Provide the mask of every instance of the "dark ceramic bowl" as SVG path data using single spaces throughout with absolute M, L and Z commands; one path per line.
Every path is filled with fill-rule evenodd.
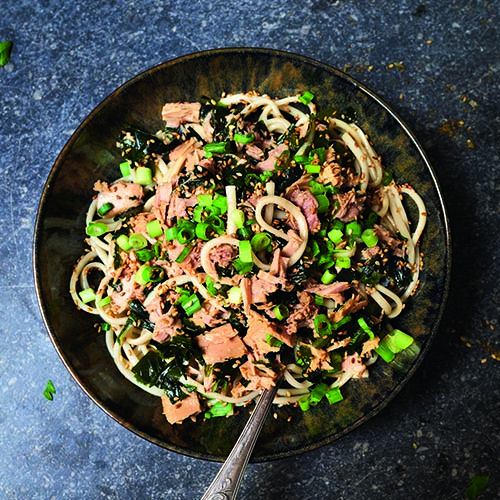
M 37 293 L 44 321 L 56 349 L 74 379 L 93 401 L 109 415 L 128 429 L 157 445 L 193 457 L 222 461 L 233 446 L 248 416 L 248 409 L 229 419 L 219 418 L 171 426 L 163 418 L 160 400 L 144 392 L 124 379 L 115 367 L 105 345 L 104 337 L 96 333 L 94 317 L 76 309 L 68 292 L 72 268 L 84 249 L 85 216 L 96 179 L 112 180 L 118 177 L 119 151 L 114 145 L 123 126 L 129 124 L 154 132 L 162 127 L 161 108 L 164 103 L 175 101 L 196 101 L 203 95 L 217 97 L 223 92 L 230 93 L 253 90 L 279 97 L 311 90 L 321 106 L 331 105 L 342 111 L 351 106 L 356 111 L 359 123 L 371 138 L 386 167 L 394 169 L 397 181 L 410 183 L 422 196 L 427 206 L 428 222 L 421 244 L 425 264 L 418 292 L 409 303 L 397 326 L 412 334 L 423 346 L 416 360 L 398 370 L 382 361 L 371 367 L 369 379 L 352 381 L 344 389 L 345 400 L 335 405 L 321 404 L 306 412 L 290 407 L 276 409 L 276 418 L 268 418 L 251 459 L 255 462 L 286 457 L 330 443 L 366 421 L 387 405 L 414 373 L 427 351 L 441 319 L 448 288 L 450 265 L 450 245 L 446 214 L 433 171 L 421 147 L 406 126 L 383 101 L 362 85 L 338 70 L 302 56 L 263 49 L 228 49 L 197 53 L 166 62 L 135 77 L 107 97 L 84 121 L 72 136 L 58 157 L 45 185 L 37 217 L 34 244 L 34 261 Z

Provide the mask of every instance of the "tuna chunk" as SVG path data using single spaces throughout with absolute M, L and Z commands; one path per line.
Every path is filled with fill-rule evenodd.
M 357 197 L 354 189 L 346 193 L 338 193 L 335 197 L 340 206 L 338 210 L 335 214 L 335 218 L 336 218 L 344 222 L 349 222 L 355 220 L 361 213 L 364 206 L 365 196 Z
M 172 405 L 167 395 L 161 396 L 161 398 L 163 409 L 163 413 L 170 424 L 181 423 L 184 419 L 197 414 L 201 411 L 200 403 L 196 392 L 194 392 L 189 394 L 186 398 Z
M 321 223 L 318 216 L 318 202 L 312 193 L 307 190 L 296 189 L 290 194 L 289 199 L 301 209 L 306 219 L 310 231 L 314 233 L 318 231 L 321 227 Z
M 232 359 L 238 358 L 247 353 L 247 349 L 239 337 L 237 331 L 229 324 L 225 324 L 212 330 L 204 335 L 199 335 L 196 339 L 201 350 L 204 359 L 207 364 L 213 364 L 226 361 Z
M 240 371 L 243 378 L 250 381 L 250 383 L 244 387 L 245 391 L 262 390 L 268 389 L 274 386 L 274 382 L 276 375 L 271 369 L 261 364 L 255 363 L 249 360 L 240 366 Z
M 131 183 L 123 181 L 118 181 L 110 186 L 105 182 L 99 181 L 94 185 L 94 189 L 99 192 L 96 199 L 97 209 L 101 208 L 105 204 L 109 202 L 113 205 L 112 209 L 106 213 L 106 217 L 113 217 L 131 208 L 139 206 L 142 202 L 143 193 L 143 189 L 141 185 L 135 183 Z
M 154 340 L 159 342 L 163 342 L 168 340 L 174 336 L 178 334 L 182 327 L 182 323 L 180 319 L 176 317 L 177 313 L 176 309 L 173 307 L 171 307 L 168 312 L 160 316 L 155 324 L 153 335 Z
M 169 103 L 165 104 L 162 110 L 162 117 L 168 127 L 176 128 L 183 123 L 195 123 L 199 122 L 199 115 L 201 104 L 199 103 L 183 103 L 180 102 L 176 103 Z
M 274 149 L 270 151 L 267 159 L 260 162 L 255 166 L 255 170 L 261 172 L 274 170 L 276 162 L 277 162 L 282 154 L 286 151 L 288 151 L 288 146 L 285 144 L 281 144 Z

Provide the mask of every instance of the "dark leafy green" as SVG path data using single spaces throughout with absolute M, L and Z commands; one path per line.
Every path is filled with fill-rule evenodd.
M 187 395 L 183 388 L 185 387 L 179 380 L 186 375 L 189 360 L 195 358 L 203 365 L 204 363 L 201 352 L 195 345 L 190 337 L 182 335 L 176 335 L 171 340 L 157 345 L 157 350 L 148 352 L 132 369 L 135 376 L 138 381 L 150 387 L 157 387 L 164 391 L 172 404 L 184 399 Z

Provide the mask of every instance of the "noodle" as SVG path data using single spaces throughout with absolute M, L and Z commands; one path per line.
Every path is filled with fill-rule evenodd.
M 196 103 L 167 103 L 163 111 L 169 126 L 153 135 L 127 128 L 119 139 L 125 166 L 116 184 L 96 183 L 97 196 L 90 204 L 86 220 L 89 251 L 77 262 L 70 281 L 70 293 L 78 308 L 100 317 L 108 351 L 121 374 L 130 382 L 162 400 L 167 421 L 175 423 L 187 417 L 232 415 L 235 407 L 250 404 L 264 389 L 274 385 L 279 370 L 285 373 L 274 404 L 294 404 L 306 409 L 326 396 L 331 403 L 343 399 L 340 390 L 351 380 L 368 376 L 368 367 L 378 361 L 378 344 L 393 328 L 388 322 L 402 313 L 405 303 L 417 290 L 421 265 L 418 245 L 426 224 L 426 204 L 410 185 L 400 186 L 393 180 L 386 181 L 384 166 L 370 141 L 358 125 L 332 117 L 318 118 L 311 96 L 293 96 L 277 99 L 251 91 Z M 418 213 L 418 221 L 409 221 L 402 196 L 412 200 Z

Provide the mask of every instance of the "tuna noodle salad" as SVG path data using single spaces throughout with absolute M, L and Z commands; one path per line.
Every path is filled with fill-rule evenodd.
M 77 307 L 100 317 L 99 327 L 119 371 L 131 382 L 161 399 L 164 414 L 170 425 L 190 419 L 232 416 L 283 377 L 274 404 L 293 404 L 305 411 L 317 404 L 335 404 L 346 396 L 344 385 L 351 380 L 369 376 L 370 364 L 392 362 L 401 352 L 419 352 L 419 344 L 408 333 L 390 326 L 417 288 L 421 263 L 418 243 L 427 219 L 423 201 L 411 186 L 397 184 L 390 169 L 383 167 L 372 143 L 357 124 L 354 110 L 317 109 L 311 92 L 279 99 L 250 92 L 191 102 L 166 103 L 162 109 L 163 129 L 154 133 L 126 126 L 116 141 L 122 157 L 115 182 L 97 181 L 87 217 L 86 228 L 88 249 L 76 265 L 69 286 Z M 408 220 L 409 206 L 414 220 Z

